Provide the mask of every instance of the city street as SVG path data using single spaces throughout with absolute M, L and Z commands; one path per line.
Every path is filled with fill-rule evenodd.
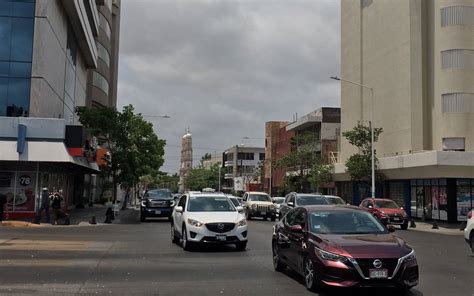
M 312 295 L 305 288 L 300 278 L 290 271 L 283 273 L 273 272 L 270 244 L 272 222 L 254 221 L 249 222 L 249 245 L 245 252 L 234 251 L 233 247 L 216 248 L 204 251 L 186 252 L 170 242 L 168 222 L 163 220 L 144 223 L 138 223 L 138 216 L 123 220 L 126 224 L 117 225 L 19 228 L 2 227 L 0 235 L 0 294 L 23 295 L 99 294 L 124 295 L 134 294 L 147 295 Z M 408 295 L 474 295 L 474 257 L 460 235 L 441 235 L 410 230 L 402 231 L 397 230 L 397 234 L 406 239 L 416 250 L 420 267 L 420 285 L 411 291 Z M 352 291 L 326 290 L 320 295 L 382 295 L 398 295 L 394 292 L 375 290 Z

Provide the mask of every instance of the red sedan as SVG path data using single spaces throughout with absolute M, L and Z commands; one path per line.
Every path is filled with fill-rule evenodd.
M 293 209 L 278 223 L 274 227 L 272 240 L 273 262 L 276 271 L 281 271 L 289 267 L 304 276 L 306 287 L 310 290 L 316 290 L 323 285 L 339 287 L 392 287 L 407 290 L 418 284 L 418 266 L 414 250 L 407 245 L 404 240 L 390 233 L 395 228 L 389 227 L 390 231 L 366 210 L 350 206 L 306 206 Z
M 393 225 L 399 225 L 403 231 L 408 228 L 409 219 L 403 207 L 399 207 L 399 205 L 394 201 L 390 199 L 374 198 L 366 198 L 361 202 L 360 207 L 367 209 L 371 213 L 376 217 L 383 223 Z

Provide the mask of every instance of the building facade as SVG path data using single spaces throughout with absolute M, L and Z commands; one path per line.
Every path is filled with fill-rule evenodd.
M 375 0 L 349 1 L 343 0 L 341 7 L 341 75 L 343 79 L 353 81 L 370 87 L 374 91 L 341 81 L 342 131 L 350 130 L 359 122 L 373 121 L 374 126 L 384 129 L 375 147 L 381 173 L 388 180 L 377 185 L 378 195 L 384 195 L 397 200 L 408 209 L 412 216 L 438 220 L 463 221 L 468 209 L 472 207 L 474 191 L 474 76 L 474 0 L 452 0 L 434 1 L 412 0 L 391 1 Z M 345 139 L 341 139 L 340 162 L 336 167 L 336 178 L 341 181 L 349 180 L 343 162 L 356 151 Z M 368 194 L 366 188 L 341 183 L 341 190 L 352 197 L 355 203 Z
M 185 179 L 188 174 L 188 172 L 193 166 L 193 156 L 192 139 L 192 135 L 188 129 L 182 139 L 181 158 L 179 176 L 180 176 L 179 187 L 179 191 L 182 192 L 188 190 L 186 184 Z
M 265 160 L 265 148 L 239 146 L 237 145 L 225 150 L 223 154 L 223 161 L 224 181 L 222 187 L 223 191 L 228 191 L 241 192 L 249 190 L 260 190 L 261 181 L 259 170 Z
M 84 177 L 98 172 L 96 161 L 85 152 L 97 148 L 92 138 L 86 146 L 85 134 L 74 111 L 75 107 L 93 105 L 87 103 L 93 100 L 88 81 L 89 74 L 102 68 L 103 58 L 98 43 L 104 33 L 101 28 L 99 12 L 109 6 L 115 8 L 116 22 L 114 28 L 117 35 L 111 42 L 116 50 L 110 52 L 110 59 L 116 61 L 110 63 L 116 77 L 118 53 L 119 1 L 105 0 L 71 0 L 67 1 L 53 0 L 4 0 L 0 6 L 0 149 L 0 190 L 8 195 L 11 217 L 31 217 L 38 206 L 40 188 L 46 187 L 51 191 L 62 192 L 68 205 L 83 203 L 90 191 L 84 188 Z M 116 80 L 111 79 L 110 89 L 116 89 Z M 115 104 L 116 100 L 107 99 Z M 23 202 L 29 206 L 22 207 Z M 111 94 L 117 96 L 115 90 Z

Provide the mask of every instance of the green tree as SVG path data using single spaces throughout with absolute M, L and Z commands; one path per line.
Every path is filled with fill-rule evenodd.
M 82 125 L 84 126 L 90 135 L 99 138 L 101 143 L 109 150 L 111 157 L 105 167 L 101 168 L 107 177 L 110 176 L 113 181 L 113 198 L 116 199 L 116 192 L 117 184 L 120 184 L 128 190 L 139 185 L 140 177 L 149 174 L 153 176 L 157 174 L 164 161 L 164 151 L 165 141 L 158 138 L 158 136 L 154 133 L 152 124 L 144 120 L 141 114 L 135 114 L 133 106 L 128 105 L 120 112 L 113 108 L 96 108 L 76 107 L 76 112 Z
M 348 158 L 345 164 L 348 172 L 350 175 L 352 180 L 357 181 L 369 181 L 371 178 L 371 131 L 369 127 L 363 125 L 359 122 L 352 130 L 343 132 L 342 135 L 348 140 L 350 144 L 358 148 L 358 152 Z M 380 135 L 384 130 L 381 128 L 374 128 L 374 143 L 378 141 Z M 378 161 L 375 156 L 375 170 L 378 166 Z M 380 173 L 377 178 L 381 178 Z
M 185 183 L 185 187 L 193 191 L 199 191 L 205 188 L 213 188 L 217 190 L 219 182 L 219 164 L 214 164 L 209 170 L 201 166 L 196 167 L 189 170 L 187 175 L 184 181 Z

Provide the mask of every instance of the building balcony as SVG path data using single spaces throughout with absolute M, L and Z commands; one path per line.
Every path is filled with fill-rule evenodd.
M 234 177 L 232 173 L 227 173 L 224 175 L 224 179 L 233 179 L 233 177 Z
M 233 161 L 225 161 L 224 165 L 225 167 L 232 166 L 233 166 Z

